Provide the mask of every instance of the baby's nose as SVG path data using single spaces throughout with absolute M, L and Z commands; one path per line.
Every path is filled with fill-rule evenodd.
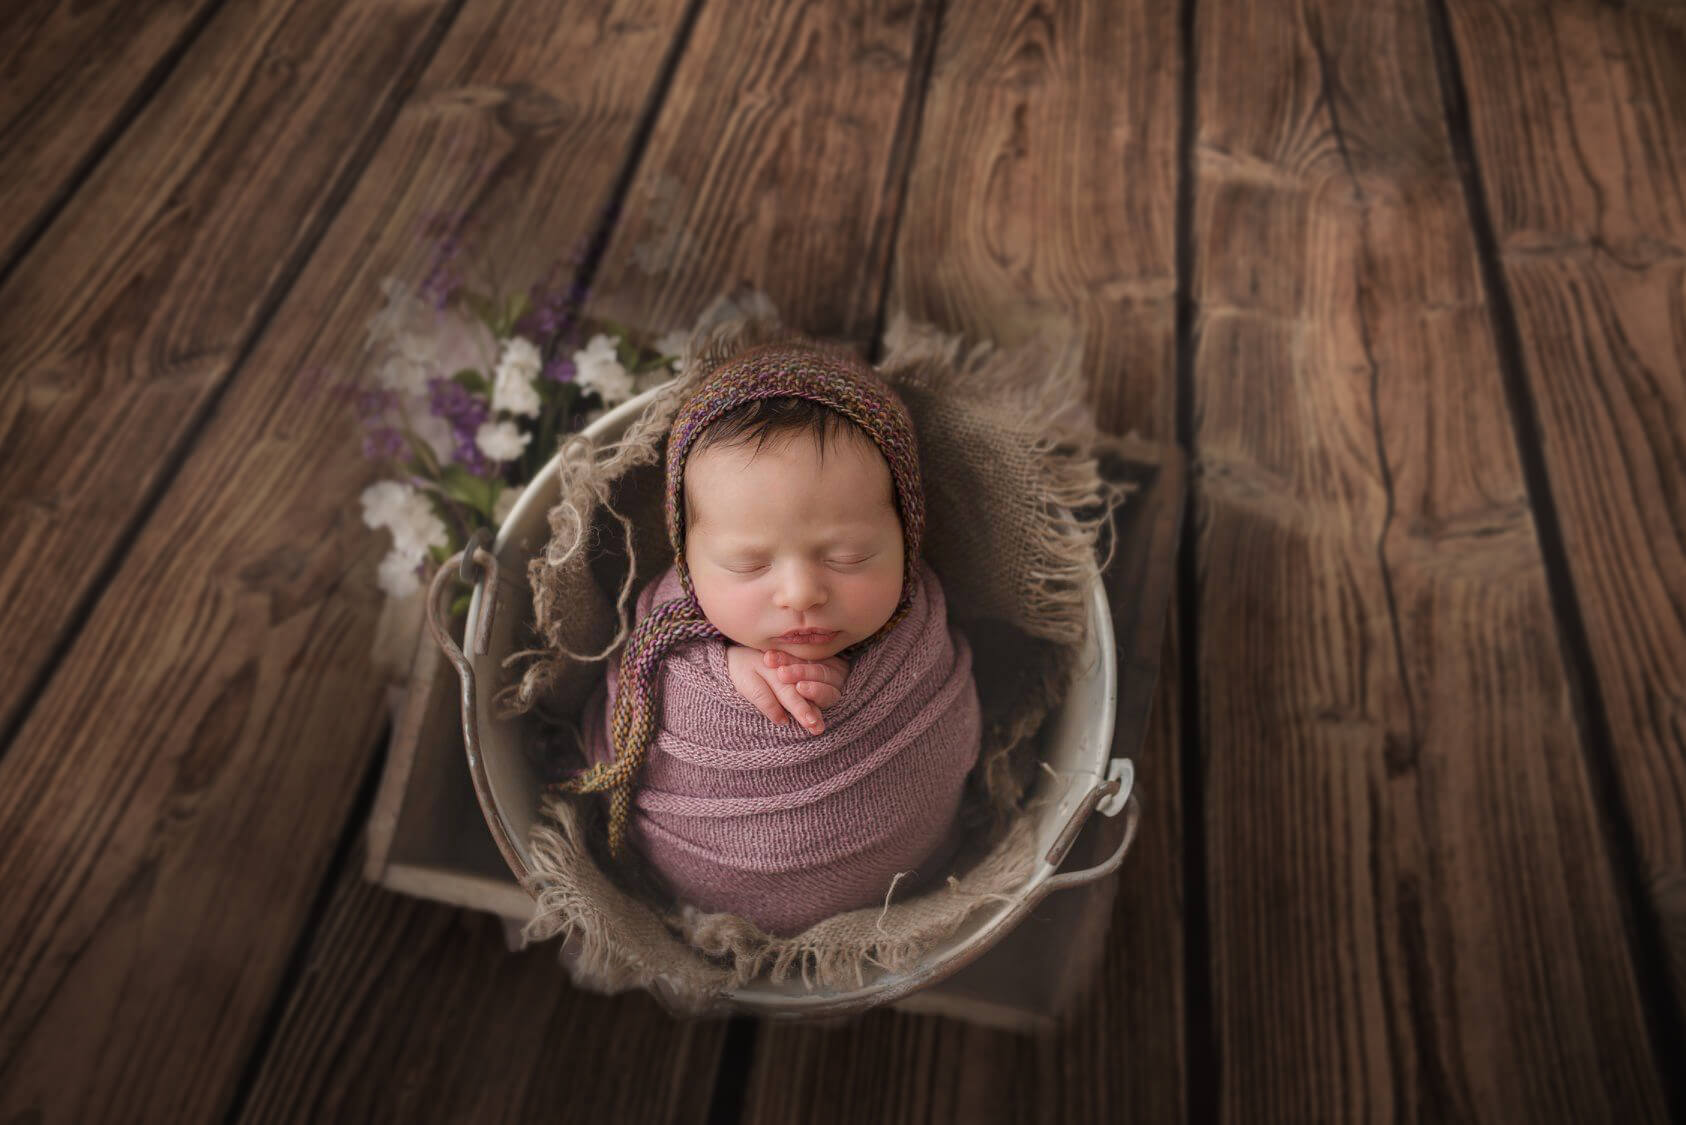
M 779 588 L 780 605 L 783 609 L 804 610 L 823 604 L 826 599 L 824 583 L 810 568 L 803 566 L 787 567 Z

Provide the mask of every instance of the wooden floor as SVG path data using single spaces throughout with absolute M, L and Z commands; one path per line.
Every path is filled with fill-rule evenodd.
M 0 18 L 0 1118 L 9 1121 L 1481 1122 L 1659 1122 L 1686 1118 L 1686 7 L 1674 0 L 1052 0 L 996 3 L 755 0 L 14 0 Z M 1104 424 L 1188 447 L 1195 474 L 1153 731 L 1136 765 L 1146 804 L 1142 839 L 1123 870 L 1105 966 L 1068 1028 L 1044 1041 L 893 1012 L 834 1029 L 670 1022 L 648 998 L 574 993 L 547 949 L 506 956 L 494 921 L 375 889 L 360 879 L 361 833 L 385 746 L 384 679 L 369 658 L 380 542 L 359 523 L 356 423 L 322 377 L 356 350 L 383 277 L 420 269 L 419 222 L 440 211 L 466 211 L 516 278 L 581 245 L 593 312 L 659 330 L 681 325 L 737 280 L 761 284 L 798 326 L 871 344 L 892 309 L 1010 344 L 1051 328 L 1077 333 Z

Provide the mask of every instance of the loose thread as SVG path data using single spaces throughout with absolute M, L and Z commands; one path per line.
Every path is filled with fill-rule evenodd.
M 895 887 L 901 879 L 914 872 L 898 872 L 894 877 L 886 894 L 883 909 L 875 925 L 875 929 L 879 934 L 888 936 L 888 932 L 883 925 L 883 921 L 887 914 Z

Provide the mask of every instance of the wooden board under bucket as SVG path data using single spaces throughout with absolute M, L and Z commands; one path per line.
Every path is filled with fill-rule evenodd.
M 431 637 L 421 629 L 405 686 L 394 691 L 392 733 L 385 770 L 368 825 L 367 878 L 396 891 L 499 915 L 512 935 L 529 916 L 531 902 L 509 873 L 479 809 L 465 764 L 456 677 Z M 1118 882 L 1105 877 L 1089 885 L 1054 893 L 1037 905 L 1010 934 L 956 974 L 892 1004 L 903 1010 L 943 1014 L 987 1026 L 1028 1032 L 1050 1030 L 1090 977 L 1103 952 Z M 1145 737 L 1160 664 L 1163 631 L 1173 582 L 1185 483 L 1183 455 L 1174 448 L 1130 441 L 1122 458 L 1102 462 L 1106 476 L 1133 482 L 1138 489 L 1118 512 L 1119 546 L 1104 577 L 1117 645 L 1118 696 L 1111 757 L 1133 758 Z M 1068 872 L 1095 864 L 1115 850 L 1125 819 L 1092 816 L 1060 868 Z M 1147 793 L 1177 785 L 1176 777 L 1137 774 L 1136 786 Z M 1128 878 L 1128 861 L 1118 878 Z

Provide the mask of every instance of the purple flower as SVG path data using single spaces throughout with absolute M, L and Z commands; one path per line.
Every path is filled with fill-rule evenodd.
M 396 393 L 390 390 L 364 387 L 353 390 L 351 395 L 353 408 L 358 419 L 366 425 L 376 422 L 392 409 L 396 408 L 398 401 Z
M 576 321 L 585 296 L 585 289 L 577 280 L 564 289 L 561 282 L 564 271 L 559 261 L 554 264 L 544 279 L 533 284 L 528 291 L 530 306 L 528 311 L 516 324 L 516 334 L 540 341 L 548 341 L 570 330 Z
M 445 420 L 451 428 L 454 451 L 453 461 L 476 475 L 486 476 L 494 465 L 479 449 L 476 439 L 476 430 L 489 418 L 489 406 L 485 400 L 451 379 L 436 378 L 429 381 L 429 408 L 431 413 Z
M 465 280 L 459 261 L 470 240 L 461 232 L 466 223 L 466 216 L 461 212 L 438 212 L 425 217 L 422 227 L 424 237 L 431 240 L 433 245 L 427 271 L 418 291 L 420 297 L 438 309 L 443 309 L 450 301 Z
M 471 429 L 466 435 L 460 432 L 455 433 L 454 461 L 473 474 L 484 477 L 488 476 L 494 465 L 479 448 Z
M 543 368 L 543 376 L 555 382 L 562 383 L 573 381 L 577 373 L 575 365 L 570 357 L 558 354 Z
M 366 431 L 362 445 L 363 456 L 370 460 L 396 460 L 406 451 L 406 443 L 401 432 L 390 426 L 373 426 Z
M 466 427 L 471 430 L 487 419 L 489 409 L 486 401 L 453 379 L 436 377 L 429 380 L 429 408 L 431 413 L 446 420 L 455 429 Z

